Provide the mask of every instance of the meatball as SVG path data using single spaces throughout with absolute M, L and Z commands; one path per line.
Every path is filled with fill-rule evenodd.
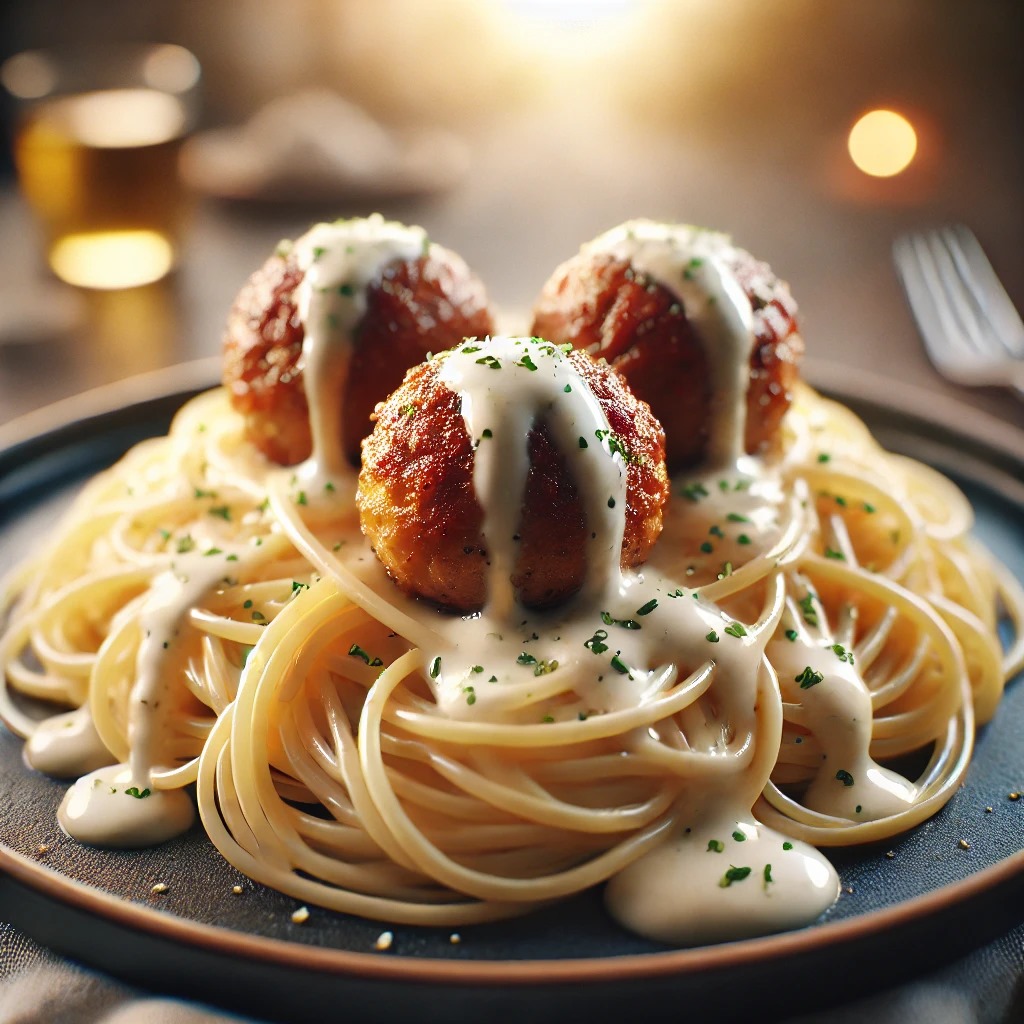
M 337 400 L 342 406 L 340 439 L 345 458 L 358 466 L 361 440 L 370 432 L 373 407 L 400 384 L 405 371 L 431 352 L 450 347 L 466 337 L 492 333 L 493 323 L 483 285 L 458 255 L 424 240 L 416 259 L 396 258 L 385 263 L 380 274 L 364 287 L 362 314 L 345 343 L 351 348 L 346 383 Z M 232 308 L 225 333 L 223 379 L 235 408 L 244 418 L 246 436 L 270 461 L 289 466 L 310 457 L 312 443 L 304 375 L 303 345 L 307 331 L 299 312 L 299 289 L 309 268 L 303 265 L 301 244 L 283 246 L 245 283 Z M 339 279 L 334 286 L 343 291 L 348 282 Z M 371 218 L 361 226 L 385 222 Z M 362 243 L 358 240 L 346 246 L 350 251 Z
M 357 498 L 362 528 L 383 565 L 403 590 L 463 613 L 481 610 L 487 599 L 491 554 L 484 532 L 485 512 L 473 483 L 477 445 L 491 443 L 507 425 L 490 419 L 494 428 L 471 440 L 463 414 L 462 397 L 443 379 L 445 363 L 457 353 L 447 352 L 409 371 L 401 387 L 377 408 L 375 429 L 364 442 Z M 585 482 L 575 478 L 570 465 L 589 444 L 601 451 L 599 442 L 573 437 L 572 452 L 559 447 L 553 425 L 543 412 L 532 423 L 526 440 L 530 460 L 521 501 L 511 582 L 520 604 L 532 608 L 547 608 L 570 598 L 583 585 L 587 571 L 587 544 L 596 534 L 581 497 Z M 462 346 L 470 351 L 486 353 L 475 361 L 487 359 L 505 343 L 523 344 L 539 365 L 543 359 L 563 360 L 574 381 L 590 390 L 608 424 L 597 439 L 611 431 L 625 467 L 626 503 L 620 565 L 628 568 L 644 562 L 661 531 L 663 510 L 668 494 L 663 431 L 647 405 L 634 396 L 622 378 L 607 365 L 576 349 L 564 352 L 539 339 L 496 339 L 482 347 Z M 560 377 L 540 409 L 550 409 L 569 387 Z
M 674 471 L 700 462 L 707 454 L 712 392 L 709 356 L 681 297 L 655 275 L 642 272 L 628 259 L 629 245 L 613 243 L 654 228 L 655 238 L 681 239 L 671 258 L 683 278 L 691 276 L 686 264 L 697 265 L 710 255 L 730 272 L 751 303 L 753 330 L 743 443 L 748 454 L 764 454 L 775 450 L 782 420 L 789 406 L 803 348 L 796 321 L 796 306 L 786 285 L 775 277 L 770 268 L 716 233 L 634 221 L 582 248 L 579 254 L 558 267 L 546 283 L 534 310 L 532 331 L 559 343 L 567 342 L 608 360 L 626 378 L 636 395 L 648 402 L 665 429 L 669 471 Z

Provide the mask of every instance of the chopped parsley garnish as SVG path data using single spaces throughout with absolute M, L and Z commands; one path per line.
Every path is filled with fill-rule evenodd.
M 537 367 L 528 353 L 526 353 L 515 365 L 520 366 L 530 371 L 536 371 Z
M 616 503 L 614 497 L 609 497 L 607 503 L 607 507 L 611 509 L 615 507 Z
M 492 355 L 485 355 L 474 361 L 476 364 L 483 365 L 493 369 L 500 369 L 501 365 L 500 361 Z
M 827 453 L 819 453 L 817 457 L 817 463 L 828 463 L 831 459 L 831 455 Z
M 602 622 L 606 625 L 612 625 L 631 630 L 637 630 L 641 629 L 641 625 L 634 619 L 620 619 L 614 618 L 608 611 L 601 611 L 600 615 Z
M 698 502 L 702 497 L 707 497 L 709 493 L 703 483 L 698 481 L 685 485 L 680 492 L 685 498 L 693 502 Z
M 723 538 L 724 540 L 725 535 L 721 528 L 717 524 L 712 526 L 709 530 L 709 534 L 718 538 Z
M 578 439 L 579 449 L 588 449 L 588 443 L 585 437 L 581 436 Z
M 798 682 L 801 689 L 808 689 L 822 682 L 823 680 L 823 673 L 813 670 L 810 666 L 806 666 L 798 676 L 794 677 L 794 681 Z
M 854 655 L 852 651 L 848 651 L 839 643 L 831 645 L 831 649 L 842 662 L 846 662 L 852 664 L 854 663 Z
M 804 620 L 808 625 L 815 626 L 819 624 L 818 614 L 814 606 L 815 596 L 812 592 L 808 591 L 806 595 L 798 601 Z
M 243 604 L 243 609 L 249 609 L 253 607 L 253 602 L 251 599 L 247 599 Z
M 518 655 L 516 660 L 519 665 L 533 665 L 537 664 L 537 658 L 533 655 L 527 652 L 523 652 Z
M 610 659 L 611 668 L 612 667 L 621 674 L 629 675 L 629 668 L 621 659 L 618 652 Z
M 493 431 L 489 428 L 485 428 L 482 432 L 482 438 L 489 439 L 493 437 Z
M 251 617 L 255 621 L 266 621 L 266 616 L 262 612 L 258 610 L 254 610 Z
M 750 523 L 751 521 L 747 516 L 737 513 L 729 513 L 726 517 L 728 521 L 738 523 Z
M 720 639 L 716 631 L 712 630 L 706 635 L 705 639 L 710 642 L 714 643 L 718 643 Z
M 366 664 L 371 667 L 379 667 L 383 665 L 382 659 L 378 657 L 371 657 L 358 643 L 353 643 L 349 649 L 348 654 L 353 657 L 360 658 Z
M 435 679 L 437 678 L 440 672 L 441 664 L 441 659 L 439 655 L 433 659 L 428 670 L 430 678 Z
M 774 882 L 771 873 L 771 863 L 765 865 L 763 872 L 763 879 L 765 887 L 769 884 Z
M 651 599 L 639 608 L 637 609 L 636 614 L 639 616 L 646 616 L 656 609 L 658 605 L 657 599 Z
M 206 490 L 196 487 L 194 491 L 194 498 L 197 500 L 206 498 L 215 499 L 217 496 L 217 492 L 213 490 Z
M 846 787 L 852 787 L 854 784 L 854 779 L 851 773 L 843 769 L 841 769 L 836 772 L 835 779 L 839 781 Z
M 828 559 L 846 561 L 846 556 L 840 551 L 827 546 L 824 549 L 824 557 Z
M 476 696 L 474 687 L 470 686 L 467 686 L 464 691 L 466 695 L 466 701 L 467 705 L 473 705 L 476 701 Z
M 124 793 L 137 799 L 143 799 L 151 795 L 151 791 L 149 788 L 145 788 L 140 791 L 137 786 L 133 786 L 124 790 Z
M 866 501 L 862 503 L 862 508 L 865 513 L 872 514 L 876 512 L 876 507 Z
M 195 543 L 191 535 L 187 534 L 178 539 L 176 543 L 176 551 L 179 553 L 186 553 L 195 547 Z
M 734 621 L 724 628 L 725 633 L 734 637 L 739 638 L 747 635 L 747 632 L 742 624 L 737 621 Z
M 211 507 L 208 511 L 209 514 L 221 518 L 226 521 L 230 522 L 232 517 L 230 507 L 226 505 Z
M 736 830 L 732 832 L 732 837 L 735 841 L 740 842 L 744 842 L 747 837 L 742 831 Z
M 700 551 L 704 553 L 708 554 L 713 552 L 713 546 L 710 542 L 706 541 L 700 545 Z
M 479 674 L 483 673 L 484 669 L 482 665 L 474 665 L 471 669 L 471 673 Z
M 295 500 L 298 505 L 304 506 L 308 504 L 308 501 L 306 493 L 304 490 L 300 490 L 297 495 Z
M 223 553 L 222 549 L 215 547 L 211 547 L 203 553 L 205 557 L 214 556 Z
M 608 637 L 607 631 L 599 628 L 590 639 L 584 642 L 584 646 L 590 650 L 595 654 L 602 654 L 608 650 L 608 645 L 604 642 Z
M 710 839 L 707 845 L 706 852 L 713 852 L 720 853 L 724 851 L 724 845 L 719 839 Z
M 718 883 L 720 887 L 724 888 L 729 887 L 732 883 L 744 880 L 751 874 L 751 867 L 742 867 L 730 866 Z
M 291 587 L 292 595 L 304 589 L 310 589 L 310 584 L 294 580 L 291 583 Z
M 338 287 L 338 293 L 346 297 L 352 297 L 355 293 L 355 287 L 350 283 L 347 282 L 342 284 Z
M 789 629 L 785 631 L 785 637 L 791 642 L 795 642 L 798 638 L 798 632 L 793 629 Z
M 572 389 L 571 385 L 570 384 L 566 384 L 563 389 L 564 394 L 565 393 L 571 393 Z
M 791 851 L 794 847 L 793 843 L 789 841 L 783 841 L 782 847 L 784 851 Z
M 412 418 L 416 416 L 418 409 L 415 403 L 411 403 L 400 410 L 406 417 Z

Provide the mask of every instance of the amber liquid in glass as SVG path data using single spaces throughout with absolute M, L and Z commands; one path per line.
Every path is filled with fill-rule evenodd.
M 184 107 L 175 97 L 149 89 L 114 89 L 56 98 L 39 103 L 23 117 L 14 143 L 21 191 L 43 225 L 49 263 L 58 276 L 75 284 L 100 288 L 125 287 L 159 279 L 173 266 L 180 227 L 185 213 L 185 195 L 176 170 L 187 121 Z

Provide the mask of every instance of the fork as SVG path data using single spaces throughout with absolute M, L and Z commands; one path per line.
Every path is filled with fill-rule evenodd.
M 941 374 L 954 383 L 967 386 L 992 385 L 1010 387 L 1024 400 L 1024 324 L 971 229 L 963 225 L 952 225 L 930 231 L 899 236 L 893 244 L 893 258 L 930 359 Z

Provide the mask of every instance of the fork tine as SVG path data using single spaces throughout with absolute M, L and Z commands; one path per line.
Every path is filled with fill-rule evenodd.
M 973 283 L 969 277 L 965 279 L 950 247 L 946 231 L 932 232 L 921 240 L 921 244 L 929 253 L 935 273 L 933 301 L 941 302 L 940 316 L 943 312 L 948 317 L 947 326 L 951 340 L 958 339 L 976 355 L 995 355 L 989 325 L 983 317 L 983 312 L 973 293 Z
M 1024 357 L 1024 323 L 973 232 L 966 225 L 958 224 L 945 229 L 943 235 L 961 274 L 965 279 L 983 314 L 988 320 L 995 334 L 1009 354 L 1018 358 Z
M 949 352 L 947 333 L 937 306 L 932 299 L 932 289 L 929 285 L 922 263 L 916 237 L 906 235 L 896 239 L 893 246 L 894 261 L 908 297 L 910 308 L 928 352 L 933 361 L 941 367 L 948 362 Z

